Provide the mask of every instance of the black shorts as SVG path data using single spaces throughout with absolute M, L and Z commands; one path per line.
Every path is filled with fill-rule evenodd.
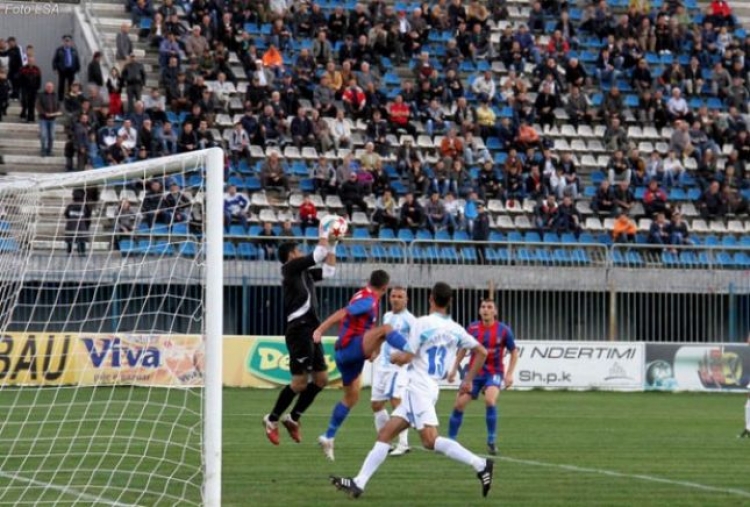
M 322 344 L 313 342 L 313 333 L 319 324 L 315 321 L 295 321 L 287 327 L 285 339 L 286 345 L 290 355 L 289 362 L 289 368 L 292 375 L 298 375 L 316 372 L 328 371 Z

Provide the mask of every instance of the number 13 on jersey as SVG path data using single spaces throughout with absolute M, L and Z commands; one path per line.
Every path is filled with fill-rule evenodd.
M 447 348 L 443 346 L 437 346 L 431 348 L 426 351 L 428 356 L 429 364 L 428 375 L 443 378 L 446 371 L 445 359 L 447 354 Z

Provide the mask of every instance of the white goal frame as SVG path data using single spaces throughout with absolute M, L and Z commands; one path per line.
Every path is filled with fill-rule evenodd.
M 204 327 L 205 358 L 202 454 L 203 477 L 202 494 L 203 504 L 208 507 L 221 507 L 222 444 L 223 294 L 224 275 L 223 262 L 223 248 L 224 224 L 223 205 L 224 183 L 224 151 L 220 148 L 211 148 L 204 150 L 82 172 L 47 175 L 15 175 L 0 179 L 0 188 L 2 193 L 35 188 L 41 191 L 74 188 L 84 182 L 88 185 L 107 182 L 119 177 L 127 179 L 128 174 L 151 175 L 156 176 L 170 173 L 169 168 L 183 168 L 195 163 L 197 158 L 205 160 L 205 202 L 203 212 L 206 259 L 204 301 L 205 322 Z

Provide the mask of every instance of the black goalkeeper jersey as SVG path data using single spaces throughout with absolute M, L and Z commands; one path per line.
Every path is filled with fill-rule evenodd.
M 315 282 L 322 280 L 322 269 L 315 267 L 316 263 L 312 254 L 290 260 L 282 266 L 281 271 L 283 279 L 284 314 L 288 326 L 298 321 L 303 320 L 309 321 L 309 325 L 316 327 L 320 324 L 318 312 L 318 303 L 315 288 Z

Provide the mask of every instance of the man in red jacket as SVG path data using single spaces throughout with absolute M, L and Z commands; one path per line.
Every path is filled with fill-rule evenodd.
M 408 104 L 404 103 L 403 98 L 400 94 L 395 97 L 394 102 L 390 104 L 388 111 L 392 128 L 394 132 L 396 132 L 401 129 L 408 131 L 409 135 L 416 136 L 416 129 L 409 121 L 411 113 Z
M 312 201 L 309 194 L 305 193 L 303 196 L 303 201 L 299 209 L 299 217 L 301 226 L 303 230 L 309 227 L 318 227 L 319 223 L 319 219 L 317 217 L 317 210 L 315 205 Z

